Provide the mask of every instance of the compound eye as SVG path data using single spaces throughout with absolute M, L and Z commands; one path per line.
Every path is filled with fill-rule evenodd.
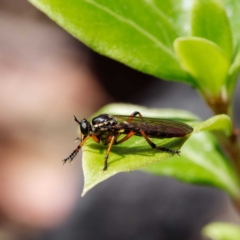
M 85 119 L 83 119 L 80 124 L 81 133 L 85 136 L 87 136 L 89 133 L 89 125 L 90 125 L 88 121 Z

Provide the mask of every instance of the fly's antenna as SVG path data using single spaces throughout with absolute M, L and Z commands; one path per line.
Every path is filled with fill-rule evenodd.
M 81 123 L 74 114 L 74 119 L 79 125 L 79 126 L 81 130 Z M 80 139 L 79 137 L 75 139 L 75 141 L 78 140 L 80 140 L 81 143 L 83 139 L 81 131 L 80 132 Z
M 74 120 L 80 125 L 82 123 L 76 118 L 78 117 L 74 116 Z

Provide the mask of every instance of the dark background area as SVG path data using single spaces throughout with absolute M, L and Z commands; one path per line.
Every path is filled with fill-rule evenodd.
M 163 81 L 138 72 L 92 51 L 72 37 L 25 1 L 0 0 L 0 79 L 1 83 L 0 96 L 0 166 L 0 238 L 9 240 L 18 239 L 36 240 L 41 239 L 51 240 L 76 239 L 154 239 L 169 240 L 173 239 L 194 240 L 202 239 L 200 233 L 203 226 L 212 221 L 221 220 L 239 223 L 239 219 L 226 194 L 217 189 L 180 183 L 173 179 L 153 176 L 139 171 L 119 174 L 95 187 L 84 198 L 80 197 L 83 186 L 83 177 L 80 156 L 70 165 L 62 166 L 61 160 L 75 147 L 73 141 L 77 133 L 77 128 L 72 116 L 76 115 L 80 118 L 89 117 L 103 105 L 113 102 L 127 102 L 156 108 L 176 108 L 188 110 L 205 119 L 212 115 L 195 90 L 185 84 Z M 239 94 L 236 94 L 235 104 L 236 122 L 240 126 L 240 114 L 237 107 L 240 102 Z

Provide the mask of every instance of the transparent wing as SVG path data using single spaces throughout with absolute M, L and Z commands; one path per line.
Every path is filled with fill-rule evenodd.
M 120 130 L 121 129 L 125 129 L 126 131 L 127 132 L 131 130 L 138 129 L 142 129 L 148 136 L 153 137 L 159 138 L 172 137 L 182 137 L 192 132 L 193 128 L 187 124 L 182 122 L 170 119 L 147 118 L 146 117 L 140 118 L 142 117 L 133 117 L 131 121 L 129 120 L 129 116 L 121 115 L 115 115 L 113 116 L 117 119 L 118 123 L 115 127 Z

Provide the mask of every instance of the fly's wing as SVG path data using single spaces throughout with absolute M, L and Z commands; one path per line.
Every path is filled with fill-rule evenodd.
M 131 121 L 129 121 L 129 116 L 118 115 L 114 115 L 118 122 L 118 124 L 114 127 L 119 129 L 119 130 L 124 128 L 126 133 L 132 130 L 136 131 L 136 135 L 140 135 L 139 129 L 143 130 L 146 135 L 150 137 L 157 138 L 183 137 L 193 131 L 193 128 L 185 123 L 173 120 L 167 119 L 148 118 L 142 117 L 144 118 L 138 117 L 133 117 Z

